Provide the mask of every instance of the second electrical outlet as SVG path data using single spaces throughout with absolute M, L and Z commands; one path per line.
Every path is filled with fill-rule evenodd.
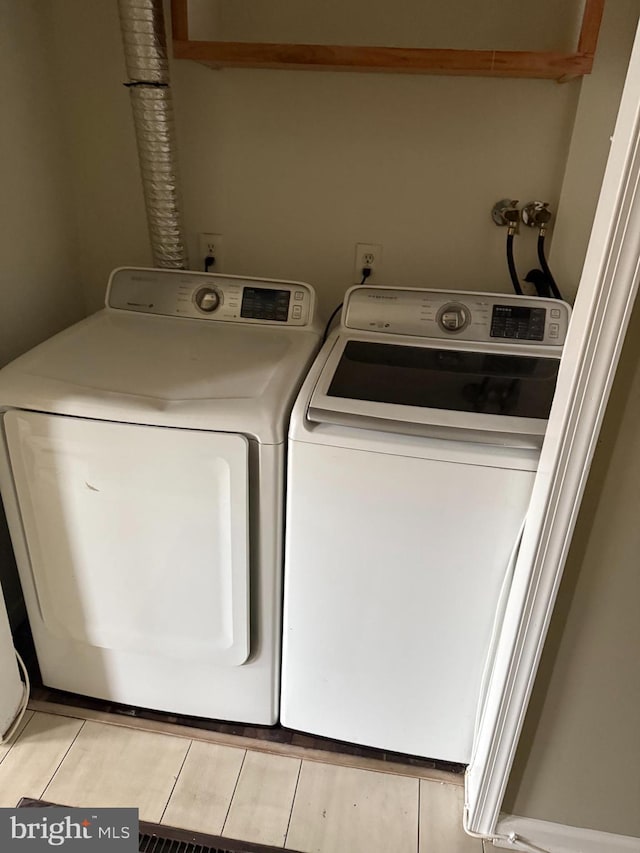
M 366 279 L 366 284 L 379 282 L 382 259 L 382 244 L 356 244 L 354 274 L 353 282 L 360 285 L 364 275 L 362 269 L 370 269 L 370 274 Z
M 209 263 L 206 271 L 214 273 L 220 272 L 224 269 L 223 260 L 223 240 L 222 235 L 214 233 L 204 232 L 198 235 L 198 250 L 199 254 L 198 261 L 198 269 L 205 270 L 206 259 L 212 257 L 215 259 L 213 263 Z

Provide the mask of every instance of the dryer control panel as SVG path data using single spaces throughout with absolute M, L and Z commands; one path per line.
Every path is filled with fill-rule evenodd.
M 504 294 L 456 291 L 358 286 L 349 290 L 346 296 L 342 322 L 346 328 L 439 339 L 459 340 L 473 342 L 500 342 L 536 344 L 561 347 L 565 341 L 571 308 L 561 300 Z
M 311 286 L 304 283 L 200 273 L 187 271 L 134 268 L 120 268 L 111 274 L 107 291 L 106 303 L 109 308 L 149 314 L 241 323 L 269 325 L 308 326 L 312 324 L 315 304 L 315 295 Z

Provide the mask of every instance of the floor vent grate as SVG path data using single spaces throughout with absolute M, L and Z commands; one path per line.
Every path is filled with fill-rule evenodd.
M 157 836 L 142 833 L 139 837 L 139 853 L 228 853 L 220 847 L 205 847 L 201 845 L 192 843 L 161 838 Z
M 166 838 L 162 838 L 153 834 L 140 834 L 139 839 L 139 849 L 140 853 L 244 853 L 244 849 L 249 853 L 249 848 L 245 847 L 235 847 L 231 848 L 226 845 L 220 847 L 216 842 L 215 846 L 205 846 L 199 843 L 190 842 Z M 254 847 L 251 848 L 252 853 L 261 849 L 265 851 L 271 851 L 275 848 L 269 847 Z
M 226 838 L 140 821 L 139 853 L 273 853 L 277 851 L 283 853 L 282 847 L 277 848 L 272 846 Z M 294 850 L 287 853 L 295 853 Z

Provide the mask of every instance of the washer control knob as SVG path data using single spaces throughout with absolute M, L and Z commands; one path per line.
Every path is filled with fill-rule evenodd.
M 215 311 L 221 303 L 221 298 L 219 292 L 215 289 L 209 286 L 205 286 L 198 289 L 194 296 L 194 301 L 199 310 L 205 313 L 210 313 Z
M 464 305 L 457 303 L 450 303 L 443 306 L 438 313 L 437 318 L 438 324 L 444 331 L 454 333 L 462 331 L 470 323 L 470 312 Z

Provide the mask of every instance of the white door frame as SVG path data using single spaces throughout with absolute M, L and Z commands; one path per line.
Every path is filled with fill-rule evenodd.
M 517 564 L 475 740 L 474 753 L 465 779 L 465 825 L 468 831 L 488 837 L 495 835 L 498 817 L 539 662 L 594 451 L 638 287 L 640 257 L 640 41 L 637 36 L 631 58 L 585 262 L 560 369 L 556 391 Z

